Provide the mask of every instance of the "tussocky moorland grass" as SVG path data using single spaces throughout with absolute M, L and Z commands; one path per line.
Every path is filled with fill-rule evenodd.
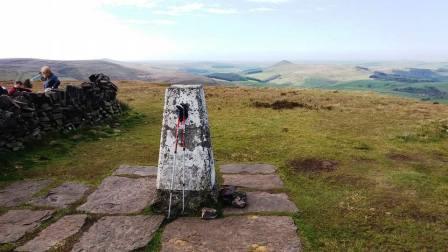
M 448 243 L 448 135 L 447 129 L 448 106 L 364 92 L 339 92 L 324 90 L 227 87 L 211 86 L 206 88 L 207 102 L 212 132 L 212 139 L 217 165 L 233 162 L 262 162 L 276 165 L 291 198 L 301 211 L 293 216 L 298 228 L 298 234 L 307 251 L 321 250 L 334 251 L 378 249 L 385 250 L 445 250 Z M 54 178 L 55 184 L 70 180 L 96 185 L 121 164 L 157 165 L 158 153 L 165 86 L 140 82 L 123 81 L 119 83 L 119 98 L 130 106 L 129 114 L 119 120 L 120 124 L 116 129 L 105 126 L 80 131 L 67 136 L 53 136 L 21 152 L 4 154 L 0 156 L 2 186 L 21 178 Z M 290 164 L 329 161 L 336 166 L 331 169 L 320 171 L 290 165 Z M 266 105 L 283 100 L 298 103 L 298 108 L 275 110 L 266 106 L 253 106 L 257 103 Z M 149 244 L 148 250 L 158 247 L 159 231 L 156 241 Z

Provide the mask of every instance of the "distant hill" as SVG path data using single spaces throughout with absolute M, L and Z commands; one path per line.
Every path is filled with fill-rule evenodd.
M 433 86 L 427 86 L 419 88 L 413 87 L 397 88 L 393 89 L 393 91 L 409 93 L 417 96 L 425 98 L 438 99 L 447 99 L 448 97 L 448 92 L 443 91 Z
M 0 59 L 0 79 L 3 80 L 19 79 L 28 78 L 36 75 L 42 66 L 49 65 L 55 73 L 57 75 L 62 79 L 83 80 L 87 80 L 89 75 L 96 73 L 103 73 L 116 80 L 144 80 L 148 78 L 149 73 L 144 71 L 128 68 L 121 65 L 101 60 L 64 61 L 54 60 L 28 59 Z
M 230 64 L 220 63 L 212 65 L 212 68 L 234 68 L 235 66 Z
M 207 75 L 207 77 L 220 80 L 228 81 L 232 82 L 237 81 L 247 81 L 248 79 L 238 74 L 234 73 L 215 73 Z
M 37 75 L 41 67 L 48 64 L 52 69 L 61 79 L 70 80 L 87 80 L 90 75 L 94 73 L 103 73 L 107 75 L 113 80 L 143 80 L 162 83 L 183 84 L 191 83 L 210 84 L 218 84 L 218 82 L 209 78 L 176 71 L 168 69 L 164 69 L 153 67 L 121 62 L 105 60 L 81 60 L 71 61 L 49 60 L 39 59 L 22 58 L 18 59 L 0 59 L 0 80 L 22 80 Z
M 252 69 L 247 69 L 243 71 L 242 70 L 242 74 L 246 74 L 247 75 L 261 73 L 263 72 L 263 69 L 261 68 L 250 68 Z
M 180 68 L 179 71 L 193 74 L 197 75 L 201 75 L 208 74 L 211 72 L 209 70 L 205 69 L 190 67 L 183 67 L 185 68 Z
M 272 67 L 273 68 L 286 66 L 293 65 L 295 64 L 290 61 L 284 60 L 283 60 L 279 62 L 278 62 L 270 67 Z
M 112 62 L 132 69 L 136 69 L 150 74 L 144 79 L 153 82 L 163 83 L 178 84 L 221 84 L 225 82 L 223 82 L 209 78 L 198 73 L 194 73 L 171 67 L 167 65 L 161 63 L 151 62 L 132 62 L 112 61 Z
M 370 69 L 366 67 L 360 66 L 356 66 L 355 69 L 359 71 L 370 71 Z
M 435 82 L 448 81 L 448 76 L 446 76 L 439 74 L 444 72 L 436 72 L 430 69 L 425 69 L 411 68 L 408 70 L 393 70 L 392 73 L 387 73 L 379 71 L 375 71 L 373 75 L 370 76 L 370 78 L 379 80 L 392 81 L 405 82 L 409 83 L 422 82 Z

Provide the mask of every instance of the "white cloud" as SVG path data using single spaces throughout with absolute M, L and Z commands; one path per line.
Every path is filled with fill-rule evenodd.
M 160 0 L 96 0 L 98 4 L 112 6 L 130 6 L 144 8 L 152 8 L 156 6 L 156 5 L 160 3 Z
M 176 6 L 173 6 L 171 9 L 176 12 L 182 13 L 186 12 L 190 12 L 202 9 L 205 6 L 201 3 L 190 3 L 188 4 Z
M 173 16 L 183 15 L 198 12 L 216 14 L 235 14 L 239 13 L 239 11 L 233 8 L 223 8 L 219 6 L 214 5 L 210 6 L 200 3 L 187 3 L 189 4 L 171 6 L 163 10 L 157 10 L 153 12 L 157 14 Z
M 205 11 L 209 13 L 216 14 L 238 14 L 239 12 L 238 10 L 230 8 L 228 9 L 224 8 L 220 8 L 213 7 L 209 8 L 206 8 Z
M 323 12 L 328 11 L 330 10 L 331 6 L 321 6 L 317 7 L 313 7 L 301 9 L 296 10 L 297 13 L 319 13 Z
M 7 34 L 8 38 L 3 37 L 0 52 L 0 58 L 15 57 L 26 57 L 56 59 L 83 59 L 110 58 L 123 60 L 146 59 L 158 59 L 166 57 L 167 53 L 174 54 L 181 50 L 175 42 L 165 37 L 154 34 L 148 34 L 143 31 L 132 28 L 121 20 L 100 10 L 100 3 L 88 0 L 79 0 L 75 1 L 65 0 L 15 0 L 0 4 L 2 11 L 0 18 L 0 23 L 9 25 L 2 25 L 2 34 Z M 17 13 L 24 17 L 37 17 L 35 18 L 17 18 Z
M 190 4 L 179 5 L 175 5 L 170 7 L 165 10 L 161 10 L 155 11 L 155 13 L 165 15 L 177 16 L 178 15 L 185 14 L 200 10 L 204 8 L 204 4 L 200 3 L 188 3 Z
M 251 2 L 264 3 L 269 3 L 276 4 L 288 2 L 290 0 L 247 0 Z
M 122 22 L 126 24 L 143 25 L 172 25 L 176 24 L 176 21 L 167 19 L 156 19 L 152 20 L 136 19 L 129 19 Z
M 274 8 L 262 7 L 258 7 L 260 8 L 255 8 L 249 9 L 249 12 L 263 12 L 261 13 L 267 12 L 271 12 L 276 10 Z

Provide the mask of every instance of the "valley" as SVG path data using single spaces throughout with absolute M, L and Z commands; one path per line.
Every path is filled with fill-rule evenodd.
M 113 61 L 108 59 L 98 60 L 70 61 L 56 61 L 33 59 L 0 59 L 0 81 L 22 80 L 36 75 L 40 65 L 52 65 L 57 75 L 66 80 L 83 80 L 92 73 L 101 72 L 116 80 L 139 80 L 157 83 L 178 84 L 200 83 L 202 84 L 283 88 L 288 87 L 313 88 L 339 90 L 371 91 L 380 93 L 414 98 L 429 101 L 446 103 L 448 99 L 448 63 L 444 62 L 300 62 L 296 63 L 286 60 L 276 62 L 213 62 L 148 61 L 136 62 Z

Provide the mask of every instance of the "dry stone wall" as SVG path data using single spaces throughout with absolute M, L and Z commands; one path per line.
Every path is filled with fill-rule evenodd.
M 118 89 L 117 86 L 112 83 L 108 77 L 102 74 L 96 74 L 89 77 L 90 82 L 85 82 L 80 85 L 70 85 L 66 86 L 65 90 L 56 90 L 43 93 L 34 93 L 18 92 L 13 96 L 8 96 L 4 95 L 0 96 L 0 152 L 11 150 L 15 151 L 23 149 L 26 143 L 36 140 L 41 140 L 44 135 L 49 132 L 68 132 L 81 127 L 94 125 L 108 121 L 121 113 L 120 105 L 116 97 Z

